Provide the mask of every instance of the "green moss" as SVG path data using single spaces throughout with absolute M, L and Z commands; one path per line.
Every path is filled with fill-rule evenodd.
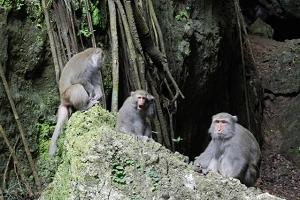
M 71 177 L 70 176 L 69 167 L 68 169 L 69 164 L 65 162 L 59 167 L 59 173 L 56 177 L 55 181 L 48 185 L 47 189 L 43 192 L 43 194 L 40 198 L 40 200 L 51 200 L 64 199 L 68 199 L 69 195 L 69 189 L 68 184 Z M 57 185 L 59 182 L 59 187 L 57 187 Z
M 60 134 L 59 140 L 63 139 L 64 143 L 61 158 L 63 162 L 58 168 L 54 178 L 53 182 L 47 186 L 40 199 L 45 199 L 49 200 L 54 199 L 69 199 L 69 189 L 68 184 L 69 180 L 86 181 L 87 178 L 90 183 L 97 183 L 97 177 L 87 176 L 89 177 L 82 177 L 82 172 L 86 169 L 87 165 L 82 159 L 82 157 L 77 155 L 84 154 L 90 150 L 89 148 L 94 145 L 90 143 L 94 143 L 94 139 L 100 134 L 102 128 L 109 127 L 114 128 L 115 124 L 116 116 L 105 110 L 99 105 L 97 105 L 84 112 L 76 111 L 78 112 L 73 113 L 71 117 L 68 121 L 65 132 L 65 139 Z M 42 123 L 38 125 L 38 129 L 42 132 L 41 130 L 45 130 L 45 132 L 49 132 L 51 128 L 47 123 Z M 47 144 L 44 149 L 45 155 L 48 150 Z M 58 183 L 60 187 L 55 187 Z M 130 161 L 126 160 L 124 161 L 127 163 Z M 68 147 L 72 146 L 72 148 Z
M 49 137 L 52 133 L 54 130 L 55 126 L 51 125 L 49 122 L 45 121 L 41 121 L 36 124 L 36 130 L 38 133 L 38 141 L 39 145 L 38 147 L 39 155 L 42 157 L 47 158 L 48 156 L 48 152 L 49 144 L 50 142 Z
M 84 180 L 88 177 L 82 177 L 82 171 L 86 169 L 86 163 L 81 160 L 78 154 L 83 154 L 89 150 L 90 143 L 93 143 L 95 137 L 99 134 L 99 130 L 104 126 L 114 127 L 116 117 L 107 111 L 102 109 L 100 105 L 96 105 L 87 111 L 83 112 L 78 111 L 73 114 L 64 127 L 58 139 L 56 153 L 53 159 L 48 159 L 48 151 L 50 139 L 53 132 L 54 128 L 50 123 L 44 120 L 39 121 L 36 126 L 36 129 L 39 135 L 39 154 L 44 160 L 43 164 L 48 163 L 48 167 L 44 165 L 42 166 L 43 172 L 51 176 L 56 172 L 54 176 L 54 181 L 49 185 L 47 187 L 43 193 L 41 199 L 68 199 L 69 191 L 67 182 L 71 180 Z M 92 183 L 97 182 L 97 177 L 90 177 L 88 182 Z M 58 168 L 52 168 L 61 162 L 63 162 Z M 60 187 L 55 187 L 58 183 Z M 68 147 L 72 144 L 72 148 Z

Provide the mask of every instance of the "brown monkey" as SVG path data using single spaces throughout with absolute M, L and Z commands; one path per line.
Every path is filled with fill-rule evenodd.
M 248 187 L 253 186 L 259 176 L 259 171 L 261 155 L 260 147 L 252 133 L 237 123 L 237 117 L 226 113 L 220 113 L 212 117 L 212 123 L 209 129 L 212 139 L 205 151 L 194 161 L 194 171 L 205 174 L 210 170 L 219 173 L 224 176 L 237 178 Z
M 72 57 L 67 63 L 63 69 L 61 75 L 59 82 L 59 88 L 61 99 L 61 103 L 58 110 L 58 117 L 57 122 L 51 141 L 49 151 L 49 157 L 52 157 L 54 155 L 56 147 L 56 141 L 59 135 L 61 128 L 68 118 L 71 113 L 72 109 L 83 111 L 88 109 L 94 105 L 94 104 L 99 103 L 99 99 L 103 96 L 100 88 L 99 69 L 102 65 L 104 59 L 104 55 L 102 49 L 98 48 L 89 48 L 84 51 L 77 54 Z
M 146 119 L 147 117 L 151 119 L 155 118 L 155 105 L 153 101 L 155 97 L 143 90 L 138 90 L 131 93 L 131 97 L 128 97 L 118 112 L 116 126 L 116 131 L 134 135 L 136 138 L 141 139 L 145 143 L 151 136 L 151 129 L 149 124 Z

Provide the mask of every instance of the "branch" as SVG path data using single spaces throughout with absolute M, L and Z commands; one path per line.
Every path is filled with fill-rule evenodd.
M 8 176 L 7 173 L 8 175 L 9 166 L 12 155 L 12 153 L 10 153 L 5 169 L 3 173 L 3 183 L 2 181 L 3 188 L 5 191 L 4 187 L 6 186 L 6 177 Z M 16 140 L 13 148 L 14 150 L 14 152 L 19 141 L 20 137 L 18 136 Z
M 155 129 L 157 132 L 158 142 L 165 145 L 167 149 L 172 149 L 170 138 L 169 138 L 167 133 L 169 132 L 168 130 L 167 123 L 162 123 L 160 122 L 164 122 L 164 117 L 162 108 L 161 104 L 159 100 L 160 98 L 158 94 L 153 92 L 152 92 L 152 96 L 153 94 L 155 98 L 154 99 L 156 107 L 156 113 L 158 120 L 158 121 L 156 120 L 154 121 Z M 150 82 L 150 87 L 152 91 L 157 91 L 156 90 L 154 87 L 154 81 L 148 70 L 147 74 Z M 160 133 L 159 131 L 160 129 Z M 165 133 L 167 134 L 164 134 Z
M 132 9 L 131 2 L 127 0 L 123 0 L 125 8 L 127 18 L 130 30 L 130 31 L 134 45 L 134 46 L 136 50 L 138 70 L 139 76 L 141 83 L 143 89 L 146 89 L 145 69 L 145 59 L 144 57 L 142 48 L 137 31 Z
M 45 17 L 45 18 L 47 29 L 48 34 L 49 38 L 50 45 L 53 58 L 54 66 L 55 67 L 56 79 L 57 84 L 58 84 L 60 75 L 60 69 L 63 67 L 59 64 L 58 60 L 59 56 L 59 52 L 57 51 L 55 42 L 54 37 L 52 33 L 53 33 L 52 27 L 50 23 L 49 14 L 46 5 L 45 0 L 43 0 L 41 1 Z
M 30 166 L 32 170 L 35 181 L 37 187 L 39 192 L 43 191 L 42 190 L 41 187 L 41 183 L 39 179 L 38 174 L 35 168 L 34 162 L 31 155 L 26 138 L 25 137 L 24 131 L 19 118 L 18 114 L 16 110 L 15 105 L 11 96 L 8 86 L 8 84 L 4 75 L 3 68 L 2 70 L 2 66 L 0 63 L 0 75 L 2 79 L 3 84 L 8 98 L 11 105 L 12 110 L 14 115 L 14 117 L 17 123 L 18 129 L 19 127 L 20 134 L 25 150 Z
M 0 131 L 8 148 L 9 148 L 9 150 L 13 158 L 14 162 L 14 163 L 16 166 L 19 174 L 22 180 L 25 185 L 27 191 L 30 197 L 33 197 L 34 195 L 30 187 L 30 185 L 26 179 L 25 175 L 24 174 L 23 170 L 20 165 L 18 161 L 17 157 L 14 150 L 11 146 L 7 137 L 1 124 L 0 126 Z M 41 193 L 41 190 L 40 191 Z
M 239 15 L 239 5 L 237 1 L 238 0 L 234 0 L 234 2 L 236 14 L 238 26 L 239 36 L 241 52 L 242 66 L 243 77 L 244 87 L 244 93 L 245 97 L 246 109 L 248 124 L 248 129 L 251 130 L 250 118 L 249 103 L 248 94 L 248 90 L 246 78 L 246 72 L 244 58 L 243 47 L 243 43 L 241 29 L 240 19 L 241 19 Z
M 112 0 L 108 0 L 109 13 L 110 19 L 110 33 L 111 37 L 112 55 L 112 76 L 113 80 L 111 109 L 112 112 L 117 112 L 118 110 L 118 101 L 119 83 L 119 64 L 118 59 L 119 61 L 118 48 L 118 37 L 117 30 L 116 15 L 116 11 L 115 4 Z
M 96 47 L 96 41 L 95 39 L 93 27 L 91 18 L 89 5 L 88 0 L 83 1 L 85 2 L 86 11 L 88 24 L 90 31 L 91 35 L 92 45 L 94 47 Z
M 138 71 L 137 66 L 137 57 L 135 52 L 134 45 L 132 41 L 132 37 L 131 37 L 128 23 L 126 15 L 123 7 L 120 1 L 118 0 L 114 0 L 121 15 L 122 20 L 125 31 L 126 38 L 128 45 L 131 57 L 136 81 L 133 83 L 136 83 L 135 89 L 142 89 L 141 86 L 141 82 L 140 80 Z
M 175 88 L 176 92 L 175 96 L 172 100 L 173 103 L 177 98 L 180 93 L 181 98 L 185 98 L 181 91 L 180 90 L 169 69 L 166 57 L 159 50 L 155 44 L 151 36 L 149 29 L 142 16 L 135 1 L 134 2 L 133 11 L 135 20 L 136 22 L 138 34 L 139 34 L 141 42 L 143 48 L 147 53 L 150 57 L 155 65 L 157 66 L 159 70 L 163 70 L 168 76 L 172 83 Z

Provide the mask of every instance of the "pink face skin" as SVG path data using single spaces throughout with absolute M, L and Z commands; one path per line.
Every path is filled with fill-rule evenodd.
M 225 126 L 227 125 L 227 121 L 223 120 L 216 120 L 214 121 L 216 126 L 216 131 L 218 134 L 222 134 L 226 127 Z
M 137 96 L 138 110 L 142 110 L 144 105 L 146 102 L 146 97 L 141 95 L 139 95 Z

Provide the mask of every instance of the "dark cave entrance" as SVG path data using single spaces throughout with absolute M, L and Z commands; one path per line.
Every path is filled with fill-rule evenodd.
M 265 22 L 272 27 L 273 31 L 274 29 L 273 39 L 277 41 L 291 40 L 294 39 L 300 39 L 300 19 L 295 17 L 295 13 L 293 17 L 293 15 L 288 12 L 290 11 L 285 10 L 285 7 L 278 5 L 269 1 L 253 0 L 252 1 L 246 0 L 240 0 L 240 4 L 243 16 L 245 21 L 249 27 L 259 17 Z M 290 10 L 294 10 L 291 7 Z
M 300 28 L 299 30 L 300 24 L 300 20 L 292 19 L 282 19 L 274 17 L 269 16 L 265 21 L 268 24 L 273 28 L 274 32 L 273 39 L 277 41 L 283 41 L 287 39 L 289 40 L 293 39 L 297 39 L 300 38 Z

